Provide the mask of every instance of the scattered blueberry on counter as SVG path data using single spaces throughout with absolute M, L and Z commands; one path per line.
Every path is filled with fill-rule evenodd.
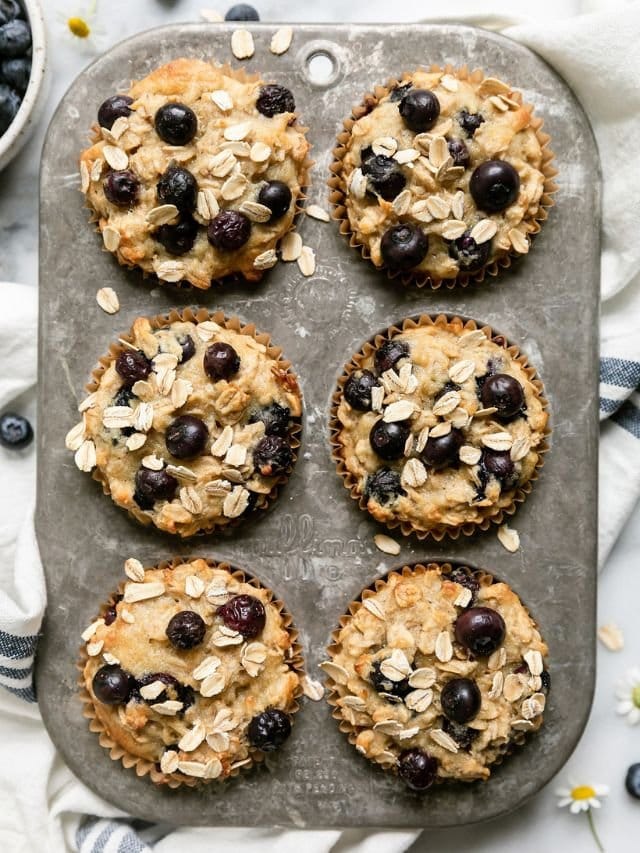
M 625 786 L 628 793 L 636 799 L 640 799 L 640 763 L 631 764 L 628 769 L 625 781 Z
M 22 449 L 29 445 L 33 439 L 33 430 L 31 425 L 27 419 L 20 415 L 13 413 L 7 412 L 0 417 L 0 445 L 7 448 L 14 449 Z
M 258 12 L 255 8 L 248 4 L 236 4 L 228 10 L 225 16 L 225 21 L 259 21 L 260 19 Z
M 19 109 L 28 84 L 31 70 L 31 33 L 28 23 L 24 20 L 22 8 L 15 0 L 0 0 L 0 136 L 4 135 L 13 121 Z

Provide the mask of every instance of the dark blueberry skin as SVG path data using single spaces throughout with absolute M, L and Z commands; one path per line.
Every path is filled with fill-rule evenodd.
M 34 433 L 31 425 L 27 419 L 19 414 L 11 413 L 5 413 L 0 418 L 0 445 L 9 449 L 22 449 L 28 446 L 32 442 Z
M 23 17 L 22 10 L 17 1 L 18 0 L 0 0 L 0 25 L 3 25 L 9 21 Z
M 133 99 L 128 95 L 116 94 L 106 99 L 99 108 L 98 113 L 98 124 L 102 127 L 110 130 L 117 119 L 121 117 L 128 117 L 131 113 L 130 105 L 133 103 Z
M 470 155 L 467 147 L 463 141 L 459 139 L 452 139 L 447 142 L 449 153 L 454 161 L 454 166 L 460 166 L 467 167 L 470 161 Z
M 295 100 L 290 90 L 283 86 L 276 84 L 269 84 L 262 87 L 256 102 L 256 109 L 263 115 L 267 117 L 272 117 L 277 114 L 286 113 L 293 113 L 295 110 Z
M 292 199 L 292 194 L 290 189 L 284 182 L 275 180 L 267 183 L 262 187 L 258 195 L 258 202 L 263 205 L 269 208 L 272 212 L 269 221 L 274 221 L 280 218 L 286 214 L 290 207 Z
M 3 60 L 0 66 L 0 79 L 2 79 L 21 96 L 25 93 L 29 83 L 31 71 L 31 60 L 28 56 Z
M 447 718 L 453 722 L 464 725 L 474 719 L 480 709 L 481 701 L 480 691 L 474 680 L 466 678 L 456 678 L 450 680 L 444 685 L 441 695 L 441 701 L 442 709 Z
M 288 407 L 282 406 L 275 401 L 267 406 L 261 408 L 253 412 L 250 417 L 249 423 L 262 422 L 265 426 L 265 434 L 285 437 L 288 435 L 290 420 L 290 411 Z
M 640 799 L 640 763 L 636 763 L 629 766 L 625 779 L 625 787 L 630 796 L 636 799 Z
M 359 411 L 367 411 L 371 409 L 372 401 L 371 391 L 373 387 L 377 386 L 378 382 L 376 378 L 370 370 L 357 370 L 350 375 L 344 387 L 344 397 L 351 407 Z
M 426 790 L 436 781 L 438 764 L 435 758 L 422 750 L 414 748 L 402 752 L 398 759 L 398 774 L 410 789 L 417 792 L 421 792 Z
M 476 607 L 465 610 L 457 619 L 455 625 L 455 637 L 458 642 L 478 657 L 492 654 L 503 642 L 506 630 L 504 620 L 496 610 L 485 607 Z
M 387 201 L 392 201 L 404 188 L 406 184 L 406 179 L 397 161 L 385 155 L 374 155 L 372 149 L 369 147 L 361 151 L 361 171 L 367 178 L 367 188 L 369 192 L 382 198 Z
M 503 211 L 517 199 L 520 185 L 520 180 L 518 174 L 511 164 L 501 160 L 489 160 L 476 167 L 471 176 L 469 187 L 472 196 L 478 208 L 491 213 Z
M 173 676 L 167 673 L 159 672 L 145 675 L 137 679 L 134 694 L 135 698 L 140 701 L 145 701 L 139 693 L 139 689 L 156 681 L 160 681 L 166 685 L 167 689 L 158 695 L 152 702 L 153 704 L 165 701 L 169 699 L 182 702 L 184 711 L 194 703 L 195 699 L 194 691 L 190 686 L 182 684 Z
M 238 354 L 234 348 L 229 344 L 222 342 L 217 342 L 212 344 L 207 349 L 203 361 L 203 366 L 205 371 L 210 378 L 215 381 L 222 380 L 227 380 L 239 372 L 241 360 Z
M 524 403 L 524 394 L 522 386 L 514 377 L 503 373 L 497 373 L 487 377 L 483 384 L 480 396 L 483 404 L 486 408 L 493 407 L 497 408 L 496 416 L 502 418 L 511 418 L 522 410 Z
M 142 351 L 125 348 L 116 359 L 115 367 L 116 371 L 123 380 L 124 387 L 129 388 L 138 381 L 146 379 L 151 371 L 151 362 L 147 358 Z
M 118 392 L 113 399 L 113 406 L 130 406 L 130 404 L 133 399 L 137 399 L 136 395 L 134 395 L 130 387 L 123 386 Z
M 265 435 L 258 443 L 253 452 L 253 459 L 255 467 L 263 476 L 274 476 L 285 472 L 293 462 L 293 453 L 287 441 L 279 436 L 275 435 Z
M 475 577 L 460 567 L 454 567 L 446 577 L 447 579 L 460 585 L 470 590 L 472 594 L 472 597 L 469 606 L 472 604 L 479 589 L 479 584 Z
M 381 661 L 375 661 L 372 666 L 369 675 L 369 679 L 377 692 L 389 694 L 403 699 L 413 689 L 409 684 L 408 679 L 403 679 L 400 681 L 394 681 L 385 677 L 381 670 Z
M 186 335 L 178 339 L 178 342 L 182 349 L 181 363 L 184 364 L 192 358 L 196 350 L 195 344 L 193 339 L 190 335 Z
M 517 479 L 513 462 L 508 451 L 494 451 L 485 447 L 482 453 L 480 464 L 489 474 L 491 474 L 501 481 L 505 487 L 512 487 Z
M 204 638 L 206 631 L 206 626 L 204 621 L 198 613 L 188 610 L 184 610 L 179 612 L 172 617 L 167 626 L 165 633 L 171 644 L 175 648 L 179 650 L 189 650 L 201 644 Z
M 428 89 L 412 89 L 402 99 L 399 104 L 399 112 L 408 128 L 417 133 L 428 131 L 435 125 L 440 113 L 440 104 L 436 95 Z
M 396 460 L 400 458 L 404 455 L 404 449 L 410 433 L 409 423 L 405 421 L 389 423 L 379 420 L 374 425 L 370 432 L 369 438 L 370 444 L 375 453 L 383 459 L 387 461 Z
M 479 731 L 454 722 L 444 717 L 442 725 L 443 730 L 452 737 L 457 744 L 459 748 L 468 751 L 472 744 L 479 734 Z
M 182 212 L 194 212 L 196 205 L 198 187 L 196 179 L 190 171 L 181 167 L 170 166 L 161 177 L 157 186 L 157 193 L 158 201 L 163 204 L 173 204 Z
M 178 480 L 164 470 L 156 471 L 141 467 L 136 474 L 135 481 L 135 491 L 134 498 L 139 507 L 144 510 L 152 509 L 155 502 L 163 500 L 169 501 L 173 499 L 178 487 Z
M 542 671 L 540 678 L 542 683 L 541 690 L 546 696 L 549 693 L 551 685 L 551 679 L 550 674 L 547 669 Z
M 456 465 L 459 460 L 459 451 L 464 443 L 464 437 L 462 432 L 458 429 L 452 428 L 450 432 L 444 435 L 435 437 L 429 437 L 422 452 L 422 459 L 425 464 L 434 469 L 438 470 Z
M 118 665 L 105 665 L 98 670 L 94 676 L 92 686 L 94 694 L 101 703 L 108 705 L 115 705 L 124 704 L 128 701 L 135 686 L 135 682 L 131 675 L 124 670 Z
M 461 127 L 469 138 L 473 137 L 476 131 L 485 120 L 483 116 L 479 113 L 471 114 L 465 110 L 462 109 L 458 117 L 458 121 Z
M 29 26 L 24 20 L 18 19 L 14 19 L 9 21 L 0 27 L 0 55 L 4 58 L 12 58 L 22 56 L 27 52 L 31 45 L 31 32 Z
M 217 609 L 217 614 L 228 628 L 242 634 L 245 639 L 254 638 L 263 631 L 266 621 L 266 614 L 262 602 L 257 598 L 248 594 L 243 594 L 234 597 Z
M 136 204 L 138 197 L 140 186 L 139 178 L 130 170 L 123 170 L 121 171 L 110 171 L 103 183 L 103 187 L 106 198 L 112 203 L 120 207 L 130 207 Z
M 409 356 L 409 347 L 406 342 L 395 339 L 386 341 L 378 347 L 374 355 L 374 362 L 377 369 L 382 373 L 394 368 L 401 359 Z
M 223 251 L 235 251 L 241 248 L 249 239 L 251 232 L 251 221 L 239 211 L 231 210 L 223 210 L 210 222 L 207 232 L 208 240 L 214 248 Z
M 105 625 L 109 626 L 115 622 L 117 615 L 117 611 L 116 607 L 118 602 L 122 599 L 122 595 L 117 595 L 115 601 L 106 610 L 104 614 Z
M 191 250 L 197 237 L 198 231 L 198 225 L 191 215 L 184 213 L 176 224 L 164 224 L 157 228 L 153 235 L 156 240 L 162 244 L 166 251 L 173 255 L 179 256 L 183 255 Z
M 365 487 L 365 496 L 367 500 L 371 498 L 375 500 L 381 505 L 385 505 L 400 496 L 406 495 L 406 491 L 402 487 L 399 473 L 386 467 L 378 469 L 374 474 L 368 476 Z
M 0 135 L 4 134 L 11 124 L 18 112 L 21 102 L 20 95 L 4 83 L 0 83 Z
M 408 83 L 403 85 L 399 86 L 392 90 L 392 91 L 388 99 L 392 102 L 398 102 L 402 100 L 412 87 L 413 83 Z
M 228 10 L 225 16 L 225 21 L 259 21 L 260 19 L 259 15 L 255 8 L 248 4 L 236 4 Z
M 428 249 L 428 236 L 417 226 L 407 223 L 393 226 L 386 230 L 381 241 L 381 252 L 384 263 L 391 269 L 397 271 L 408 271 L 419 265 L 426 256 Z
M 170 145 L 181 146 L 188 144 L 195 137 L 198 127 L 197 115 L 187 106 L 177 102 L 170 102 L 159 108 L 155 115 L 154 122 L 156 131 L 162 140 Z
M 265 752 L 275 751 L 287 740 L 291 732 L 291 723 L 288 715 L 279 709 L 270 708 L 251 719 L 247 731 L 250 743 L 255 747 Z
M 165 435 L 166 448 L 173 457 L 180 459 L 190 459 L 196 457 L 204 451 L 209 438 L 209 431 L 206 425 L 201 419 L 191 415 L 182 415 L 172 421 L 167 428 Z
M 491 239 L 479 244 L 471 237 L 470 229 L 460 237 L 452 241 L 449 245 L 449 255 L 458 262 L 460 269 L 464 271 L 471 271 L 478 270 L 486 264 L 489 258 L 491 251 Z

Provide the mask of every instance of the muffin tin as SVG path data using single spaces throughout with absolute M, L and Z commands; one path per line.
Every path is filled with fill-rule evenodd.
M 433 827 L 476 822 L 512 811 L 545 784 L 567 760 L 585 726 L 593 691 L 596 581 L 597 367 L 599 268 L 599 162 L 589 123 L 566 84 L 529 50 L 499 35 L 473 28 L 452 26 L 295 26 L 293 43 L 285 56 L 275 57 L 267 49 L 276 26 L 251 24 L 257 51 L 245 67 L 292 88 L 315 149 L 310 200 L 328 208 L 326 182 L 337 130 L 357 100 L 372 84 L 427 62 L 467 64 L 512 82 L 545 120 L 559 167 L 557 203 L 529 256 L 492 281 L 473 287 L 437 293 L 397 286 L 354 255 L 334 224 L 302 218 L 298 226 L 305 243 L 317 250 L 317 275 L 304 279 L 295 264 L 278 264 L 259 286 L 239 283 L 201 293 L 151 285 L 138 274 L 119 268 L 90 227 L 79 189 L 77 158 L 101 100 L 171 58 L 182 55 L 233 61 L 229 40 L 234 26 L 193 24 L 153 30 L 122 43 L 87 69 L 71 86 L 51 124 L 42 162 L 38 499 L 36 527 L 47 579 L 49 606 L 38 651 L 36 677 L 43 718 L 65 761 L 86 785 L 122 809 L 145 819 L 188 825 L 374 826 Z M 76 661 L 81 632 L 121 575 L 124 559 L 134 555 L 147 564 L 195 552 L 244 566 L 284 597 L 300 631 L 308 672 L 322 680 L 318 667 L 341 613 L 362 588 L 390 569 L 404 563 L 451 560 L 486 569 L 508 581 L 534 615 L 549 644 L 552 688 L 542 730 L 480 785 L 439 785 L 421 798 L 366 762 L 340 734 L 327 703 L 305 700 L 288 744 L 256 771 L 224 785 L 189 791 L 157 788 L 107 759 L 85 722 L 76 687 Z M 134 524 L 102 495 L 98 485 L 78 473 L 63 443 L 92 367 L 114 334 L 140 316 L 196 303 L 256 322 L 279 342 L 301 378 L 306 407 L 301 452 L 294 474 L 274 507 L 252 523 L 222 535 L 184 542 Z M 350 500 L 330 458 L 328 423 L 330 400 L 340 370 L 362 341 L 407 316 L 440 312 L 470 317 L 490 325 L 520 346 L 540 371 L 551 406 L 552 446 L 533 494 L 510 522 L 520 533 L 522 548 L 513 556 L 503 549 L 492 532 L 439 543 L 403 538 L 401 556 L 393 559 L 374 549 L 373 533 L 384 532 Z M 95 293 L 101 286 L 113 286 L 120 297 L 121 313 L 109 317 L 96 306 Z M 330 69 L 320 82 L 315 76 L 318 55 Z

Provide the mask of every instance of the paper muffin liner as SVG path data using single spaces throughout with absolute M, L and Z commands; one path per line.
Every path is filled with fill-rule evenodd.
M 236 273 L 220 278 L 213 278 L 207 286 L 203 287 L 186 279 L 179 282 L 169 282 L 159 278 L 156 274 L 126 260 L 118 250 L 111 252 L 103 244 L 102 249 L 117 259 L 119 265 L 131 270 L 137 269 L 144 279 L 149 279 L 163 286 L 183 290 L 208 290 L 215 286 L 221 287 L 242 280 L 252 284 L 260 282 L 268 270 L 255 269 L 250 277 L 246 274 Z M 296 128 L 305 138 L 309 144 L 307 154 L 300 168 L 300 192 L 294 203 L 294 216 L 288 229 L 277 239 L 272 248 L 277 250 L 285 236 L 296 229 L 297 222 L 305 207 L 310 179 L 310 173 L 315 161 L 309 156 L 312 146 L 307 137 L 309 129 L 306 125 L 298 124 L 299 112 L 295 111 Z M 227 62 L 219 66 L 221 73 L 243 84 L 257 82 L 262 79 L 260 73 L 249 73 L 243 68 L 234 68 Z M 102 221 L 90 203 L 87 195 L 83 192 L 86 208 L 89 212 L 89 223 L 95 225 L 95 231 L 101 235 L 108 222 Z M 89 136 L 92 145 L 106 138 L 100 125 L 96 122 L 91 126 Z
M 107 728 L 97 715 L 94 702 L 85 684 L 84 669 L 89 659 L 85 643 L 81 646 L 77 667 L 79 671 L 78 684 L 83 716 L 87 719 L 90 731 L 98 735 L 99 744 L 106 750 L 113 761 L 120 761 L 125 769 L 133 769 L 138 777 L 148 777 L 155 785 L 166 785 L 170 788 L 202 786 L 214 782 L 224 782 L 262 762 L 265 757 L 264 752 L 249 745 L 249 763 L 233 768 L 227 776 L 214 779 L 202 779 L 177 772 L 166 774 L 160 770 L 159 764 L 130 753 L 113 739 Z M 175 557 L 170 560 L 164 561 L 148 569 L 172 569 L 200 558 L 212 569 L 228 571 L 236 581 L 252 585 L 257 589 L 268 590 L 269 602 L 277 606 L 292 643 L 288 651 L 288 665 L 299 677 L 298 685 L 288 706 L 283 709 L 292 719 L 300 708 L 298 700 L 303 693 L 302 680 L 305 673 L 302 649 L 298 639 L 299 634 L 283 601 L 273 597 L 273 592 L 256 578 L 245 571 L 224 561 L 219 562 L 206 557 Z M 122 581 L 106 603 L 101 606 L 96 618 L 103 618 L 109 607 L 118 602 L 123 595 L 126 581 Z
M 210 311 L 206 308 L 189 307 L 182 309 L 173 309 L 167 314 L 156 315 L 148 318 L 153 330 L 165 328 L 176 322 L 188 322 L 199 323 L 210 320 L 224 328 L 250 337 L 266 347 L 266 355 L 278 363 L 283 375 L 287 377 L 286 383 L 291 391 L 298 392 L 302 405 L 302 394 L 290 361 L 283 357 L 282 348 L 272 345 L 270 334 L 258 331 L 253 323 L 244 324 L 236 315 L 228 319 L 222 310 Z M 292 417 L 287 437 L 293 456 L 291 464 L 284 473 L 277 476 L 270 492 L 266 495 L 257 493 L 257 501 L 255 507 L 245 516 L 226 520 L 198 530 L 195 535 L 205 535 L 231 527 L 235 527 L 268 508 L 277 498 L 280 487 L 287 482 L 297 461 L 302 425 L 302 414 L 298 417 Z M 125 344 L 133 341 L 132 328 L 111 344 L 108 352 L 99 358 L 99 362 L 92 372 L 90 381 L 84 388 L 90 393 L 96 391 L 106 370 L 117 357 L 127 348 Z M 97 466 L 92 471 L 92 478 L 101 483 L 105 495 L 111 496 L 111 491 L 107 478 Z M 153 520 L 140 511 L 140 515 L 116 503 L 116 505 L 145 526 L 153 524 Z M 156 528 L 161 532 L 181 536 L 179 532 L 175 534 Z
M 331 176 L 328 182 L 332 207 L 331 215 L 339 224 L 340 233 L 347 238 L 351 247 L 360 251 L 361 256 L 367 261 L 371 260 L 369 248 L 358 240 L 350 224 L 346 204 L 348 188 L 342 174 L 342 162 L 347 152 L 347 146 L 356 121 L 372 111 L 385 96 L 411 78 L 413 72 L 406 72 L 399 78 L 392 78 L 365 95 L 361 103 L 353 108 L 351 116 L 343 121 L 343 129 L 337 136 L 337 144 L 333 151 L 333 161 L 330 167 Z M 428 287 L 433 289 L 463 287 L 473 283 L 481 283 L 487 276 L 494 277 L 501 271 L 510 267 L 513 259 L 521 255 L 512 248 L 477 271 L 461 272 L 454 278 L 445 279 L 434 277 L 420 270 L 404 272 L 391 270 L 384 265 L 375 268 L 386 272 L 389 279 L 396 280 L 405 286 Z M 559 172 L 553 165 L 554 155 L 549 146 L 551 137 L 543 130 L 543 119 L 532 114 L 530 124 L 536 135 L 542 151 L 542 159 L 540 170 L 544 177 L 543 192 L 535 216 L 523 220 L 529 237 L 533 237 L 541 230 L 542 224 L 548 217 L 550 208 L 554 205 L 552 195 L 558 190 L 554 178 Z M 472 83 L 480 83 L 487 77 L 481 69 L 469 70 L 466 65 L 456 68 L 448 63 L 445 67 L 434 64 L 425 69 L 430 72 L 441 72 Z M 520 105 L 533 109 L 532 105 L 523 104 L 522 93 L 513 90 L 510 97 Z
M 538 377 L 536 369 L 529 364 L 527 356 L 520 352 L 519 348 L 486 324 L 480 325 L 473 319 L 464 319 L 455 315 L 423 315 L 403 320 L 401 324 L 392 326 L 368 340 L 346 365 L 337 382 L 337 388 L 332 395 L 329 425 L 332 456 L 345 487 L 361 509 L 368 513 L 367 502 L 358 480 L 347 468 L 344 458 L 344 448 L 338 438 L 343 429 L 338 417 L 338 409 L 343 396 L 344 386 L 352 373 L 361 368 L 363 361 L 386 340 L 409 329 L 432 326 L 460 333 L 479 329 L 492 341 L 505 349 L 509 354 L 525 371 L 544 409 L 548 413 L 548 403 L 544 395 L 544 385 Z M 516 488 L 510 504 L 475 522 L 468 521 L 459 526 L 437 525 L 428 530 L 418 530 L 409 522 L 396 519 L 380 523 L 392 530 L 398 530 L 405 536 L 414 535 L 421 540 L 431 537 L 438 542 L 446 536 L 456 540 L 461 533 L 469 537 L 479 530 L 486 531 L 492 524 L 501 525 L 507 516 L 513 515 L 530 493 L 544 463 L 544 455 L 549 449 L 550 426 L 547 418 L 543 441 L 534 449 L 539 457 L 529 480 Z
M 385 588 L 391 576 L 410 578 L 425 574 L 429 571 L 438 570 L 444 577 L 454 569 L 462 569 L 482 586 L 488 586 L 502 581 L 484 569 L 476 569 L 460 562 L 430 562 L 408 564 L 390 571 L 364 588 L 358 597 L 349 603 L 347 610 L 339 619 L 339 627 L 331 633 L 331 642 L 327 648 L 329 659 L 333 660 L 342 648 L 339 638 L 340 630 L 347 625 L 363 605 L 363 601 Z M 358 735 L 367 726 L 355 726 L 343 716 L 341 707 L 337 703 L 341 696 L 337 684 L 329 673 L 325 673 L 326 700 L 331 707 L 333 718 L 338 721 L 338 726 L 341 732 L 346 735 L 350 743 L 355 746 Z M 487 766 L 490 770 L 499 765 L 518 748 L 525 743 L 529 735 L 535 734 L 543 724 L 543 715 L 540 715 L 537 728 L 528 732 L 512 730 L 510 740 L 502 746 L 496 759 Z M 397 761 L 381 761 L 365 756 L 367 761 L 397 775 Z M 437 777 L 434 784 L 449 784 L 465 780 L 449 779 Z M 520 602 L 537 630 L 538 624 L 522 601 Z M 481 781 L 487 782 L 489 778 Z

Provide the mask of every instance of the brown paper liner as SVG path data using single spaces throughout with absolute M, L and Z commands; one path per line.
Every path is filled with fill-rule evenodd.
M 122 256 L 119 250 L 110 253 L 103 245 L 103 250 L 114 256 L 120 265 L 130 270 L 138 269 L 144 279 L 151 279 L 152 283 L 183 290 L 207 290 L 215 286 L 223 287 L 239 280 L 254 283 L 260 282 L 268 270 L 253 270 L 251 275 L 238 273 L 219 278 L 214 278 L 205 286 L 187 279 L 177 283 L 167 282 L 161 279 L 154 273 L 145 270 L 130 262 Z M 275 242 L 273 248 L 277 248 L 287 233 L 295 230 L 297 222 L 304 209 L 307 199 L 307 191 L 310 179 L 310 173 L 315 161 L 310 158 L 309 153 L 313 147 L 310 142 L 307 155 L 300 168 L 299 184 L 301 188 L 294 204 L 294 215 L 290 227 Z M 228 62 L 219 66 L 222 73 L 241 83 L 253 83 L 262 79 L 260 73 L 249 73 L 243 67 L 233 68 Z M 85 206 L 89 212 L 89 222 L 95 225 L 95 231 L 101 234 L 108 221 L 100 219 L 90 204 L 87 196 L 84 192 Z M 92 145 L 103 139 L 100 126 L 95 122 L 90 129 L 90 138 Z M 309 130 L 307 126 L 296 124 L 300 114 L 296 111 L 294 115 L 297 129 L 306 138 Z M 86 152 L 82 151 L 80 160 Z
M 383 98 L 412 77 L 412 72 L 406 72 L 399 78 L 392 78 L 365 95 L 361 103 L 354 108 L 350 117 L 344 120 L 343 129 L 337 136 L 337 144 L 333 151 L 333 161 L 330 167 L 331 175 L 328 184 L 330 191 L 329 200 L 333 206 L 331 215 L 339 224 L 340 233 L 347 238 L 351 247 L 359 250 L 365 260 L 370 261 L 370 253 L 367 246 L 359 242 L 351 227 L 346 207 L 347 187 L 342 174 L 342 161 L 347 152 L 347 144 L 351 137 L 351 132 L 356 121 L 373 110 Z M 394 271 L 383 265 L 375 268 L 386 272 L 389 279 L 396 280 L 405 286 L 412 285 L 421 288 L 426 286 L 436 290 L 444 286 L 449 289 L 482 282 L 486 276 L 495 277 L 503 269 L 510 268 L 513 258 L 521 256 L 512 248 L 479 270 L 472 272 L 460 272 L 457 277 L 449 279 L 435 278 L 420 270 L 406 272 Z M 529 236 L 534 237 L 541 229 L 542 224 L 548 217 L 549 210 L 554 204 L 552 195 L 558 189 L 554 179 L 559 172 L 553 165 L 554 154 L 549 147 L 550 136 L 542 130 L 544 120 L 532 114 L 530 122 L 542 149 L 542 161 L 540 169 L 544 177 L 543 192 L 536 215 L 528 220 L 523 220 Z M 469 72 L 467 65 L 457 68 L 448 64 L 444 68 L 434 63 L 426 70 L 451 75 L 459 79 L 480 84 L 486 75 L 479 68 Z M 514 91 L 509 96 L 523 106 L 521 92 Z M 523 104 L 532 109 L 531 105 Z
M 78 680 L 79 698 L 83 705 L 83 715 L 89 722 L 89 729 L 98 735 L 100 745 L 108 751 L 112 760 L 121 762 L 126 769 L 133 768 L 138 777 L 148 776 L 153 783 L 174 789 L 182 786 L 191 787 L 225 781 L 263 761 L 265 753 L 255 747 L 249 746 L 250 763 L 232 769 L 227 776 L 214 779 L 203 779 L 176 772 L 168 775 L 161 771 L 158 764 L 128 752 L 115 741 L 96 714 L 93 700 L 85 685 L 84 670 L 89 658 L 84 643 L 81 647 L 77 667 L 80 673 Z M 252 575 L 224 561 L 220 562 L 204 557 L 174 557 L 149 569 L 172 569 L 196 559 L 203 559 L 210 568 L 227 570 L 235 580 L 268 591 L 270 595 L 269 602 L 277 606 L 283 620 L 283 626 L 287 631 L 292 642 L 288 655 L 290 668 L 299 675 L 298 686 L 293 695 L 290 705 L 282 710 L 292 717 L 301 709 L 297 700 L 303 693 L 301 680 L 305 673 L 302 649 L 298 639 L 299 634 L 283 601 L 279 599 L 274 599 L 272 591 Z M 97 618 L 103 618 L 107 609 L 118 601 L 118 597 L 123 595 L 126 581 L 122 581 L 106 603 L 101 606 Z
M 331 642 L 327 649 L 329 657 L 332 661 L 341 648 L 339 637 L 340 630 L 346 626 L 363 605 L 363 601 L 383 589 L 391 576 L 410 578 L 427 573 L 428 571 L 437 570 L 443 575 L 447 575 L 454 569 L 463 569 L 482 586 L 488 586 L 501 581 L 484 569 L 475 569 L 464 564 L 446 562 L 442 563 L 433 562 L 423 563 L 418 562 L 393 569 L 381 578 L 377 579 L 363 589 L 359 596 L 348 605 L 347 610 L 339 619 L 339 627 L 331 633 Z M 339 687 L 329 674 L 325 673 L 325 684 L 328 691 L 327 700 L 332 709 L 332 717 L 338 721 L 340 731 L 346 735 L 350 743 L 355 746 L 358 735 L 365 728 L 352 725 L 342 714 L 342 710 L 336 702 L 341 698 Z M 513 731 L 510 741 L 503 745 L 497 758 L 488 767 L 493 768 L 501 764 L 503 760 L 524 744 L 528 736 L 536 733 L 543 724 L 543 715 L 540 715 L 538 728 L 529 732 Z M 397 765 L 367 757 L 367 760 L 377 765 L 386 771 L 390 771 L 397 775 Z M 449 784 L 459 780 L 447 779 L 437 777 L 435 784 Z M 523 603 L 528 616 L 537 629 L 537 624 Z
M 281 370 L 288 377 L 286 383 L 291 391 L 298 392 L 302 403 L 302 397 L 296 375 L 293 371 L 291 363 L 283 357 L 281 348 L 273 345 L 269 334 L 257 331 L 254 323 L 244 325 L 237 316 L 227 318 L 222 310 L 210 311 L 206 308 L 172 309 L 169 313 L 148 318 L 153 329 L 166 328 L 174 322 L 191 322 L 198 323 L 209 320 L 215 322 L 222 327 L 250 337 L 266 347 L 266 355 L 278 362 Z M 287 482 L 296 463 L 302 429 L 301 417 L 290 417 L 291 422 L 288 437 L 293 457 L 292 463 L 284 473 L 278 476 L 271 490 L 267 495 L 259 494 L 254 509 L 246 516 L 227 520 L 199 530 L 195 535 L 206 535 L 230 527 L 235 527 L 261 510 L 265 510 L 276 500 L 280 487 Z M 92 378 L 85 388 L 90 394 L 96 390 L 105 371 L 126 347 L 121 341 L 132 342 L 133 337 L 131 329 L 115 342 L 110 344 L 109 353 L 99 358 L 99 363 L 92 372 Z M 104 494 L 110 495 L 110 485 L 102 472 L 96 466 L 92 472 L 92 477 L 102 484 Z M 147 516 L 140 509 L 140 515 L 124 507 L 120 507 L 139 522 L 146 526 L 154 522 Z M 181 536 L 179 532 L 175 534 L 163 530 L 160 532 Z
M 487 325 L 479 325 L 473 319 L 465 320 L 458 316 L 440 314 L 436 316 L 426 315 L 404 319 L 400 325 L 394 325 L 370 339 L 352 358 L 338 379 L 337 390 L 332 394 L 329 426 L 332 457 L 337 466 L 337 471 L 351 495 L 361 509 L 368 512 L 366 499 L 360 489 L 360 483 L 347 468 L 344 459 L 344 449 L 338 438 L 343 428 L 338 418 L 338 409 L 343 396 L 344 386 L 352 372 L 360 368 L 363 360 L 367 357 L 385 341 L 406 330 L 427 326 L 435 326 L 449 329 L 458 333 L 480 329 L 492 341 L 505 349 L 509 354 L 525 371 L 546 411 L 548 410 L 548 403 L 544 395 L 544 387 L 535 370 L 517 347 Z M 539 456 L 530 480 L 516 488 L 511 504 L 485 517 L 480 522 L 468 522 L 456 527 L 438 525 L 428 530 L 418 530 L 408 522 L 395 519 L 387 522 L 378 522 L 393 530 L 398 529 L 405 537 L 413 534 L 420 540 L 430 537 L 439 542 L 446 536 L 456 540 L 462 532 L 467 537 L 479 530 L 486 531 L 492 524 L 501 525 L 507 516 L 511 516 L 532 490 L 533 483 L 538 477 L 544 462 L 544 455 L 549 449 L 548 441 L 551 431 L 547 420 L 542 443 L 534 449 Z

